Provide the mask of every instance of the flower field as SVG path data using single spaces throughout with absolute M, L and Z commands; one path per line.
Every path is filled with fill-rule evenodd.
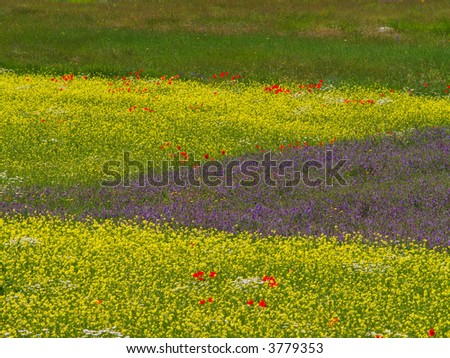
M 319 78 L 315 83 L 260 83 L 240 74 L 220 72 L 203 81 L 173 77 L 148 78 L 140 71 L 110 78 L 81 75 L 20 75 L 4 70 L 0 75 L 2 181 L 0 226 L 2 259 L 1 298 L 4 337 L 450 337 L 449 179 L 450 109 L 447 85 L 423 83 L 401 90 L 380 86 L 335 85 Z M 261 183 L 249 189 L 238 185 L 213 187 L 141 186 L 136 175 L 129 186 L 101 187 L 103 162 L 120 159 L 128 151 L 134 160 L 159 162 L 176 158 L 195 171 L 195 161 L 256 160 L 269 151 L 276 160 L 290 159 L 297 163 L 324 158 L 325 150 L 348 162 L 341 170 L 347 185 L 310 187 L 306 185 L 270 187 Z
M 2 155 L 7 178 L 19 177 L 27 184 L 38 184 L 48 186 L 72 186 L 76 184 L 96 184 L 102 177 L 102 163 L 108 160 L 120 159 L 125 151 L 129 151 L 135 160 L 160 162 L 181 152 L 185 159 L 220 159 L 224 156 L 236 157 L 252 152 L 327 143 L 331 141 L 363 138 L 369 135 L 399 131 L 428 126 L 449 126 L 450 110 L 447 85 L 439 84 L 423 84 L 400 91 L 382 87 L 341 86 L 337 88 L 318 78 L 317 83 L 265 84 L 250 81 L 242 75 L 225 72 L 211 75 L 206 83 L 190 80 L 181 80 L 176 76 L 147 79 L 138 71 L 112 79 L 67 75 L 57 77 L 40 75 L 29 76 L 6 73 L 0 74 L 0 84 Z
M 370 245 L 363 243 L 360 235 L 347 235 L 342 242 L 326 237 L 290 237 L 227 233 L 215 230 L 185 229 L 175 230 L 147 222 L 142 224 L 89 221 L 83 222 L 42 217 L 1 219 L 4 284 L 7 290 L 2 297 L 3 336 L 12 337 L 330 337 L 428 337 L 431 327 L 437 336 L 449 337 L 449 275 L 450 261 L 448 253 L 435 251 L 416 244 L 389 245 L 385 242 Z

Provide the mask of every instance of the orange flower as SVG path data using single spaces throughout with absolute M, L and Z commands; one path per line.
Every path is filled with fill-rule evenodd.
M 276 287 L 274 286 L 278 286 L 278 283 L 276 282 L 274 277 L 272 275 L 269 279 L 269 284 L 271 288 Z
M 336 317 L 333 317 L 330 321 L 329 325 L 330 327 L 332 326 L 340 320 Z

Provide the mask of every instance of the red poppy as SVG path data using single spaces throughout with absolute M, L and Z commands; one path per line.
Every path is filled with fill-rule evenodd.
M 381 335 L 376 335 L 375 338 L 383 338 L 383 336 Z
M 213 302 L 213 298 L 210 297 L 208 300 L 208 302 L 212 303 Z
M 265 301 L 263 300 L 262 299 L 259 303 L 259 306 L 262 307 L 267 307 L 267 305 Z
M 266 274 L 264 277 L 263 275 L 262 281 L 264 281 L 264 282 L 269 280 L 269 278 Z
M 276 282 L 274 277 L 272 275 L 269 279 L 269 284 L 271 288 L 276 287 L 274 286 L 278 286 L 278 283 Z
M 207 302 L 204 300 L 202 300 L 199 302 L 201 306 L 202 305 L 203 305 Z
M 103 301 L 100 299 L 99 299 L 95 301 L 95 304 L 102 304 Z
M 208 154 L 204 154 L 204 158 L 207 159 L 209 159 L 209 155 Z
M 211 278 L 215 278 L 217 275 L 217 273 L 213 271 L 212 272 L 211 271 L 209 275 L 210 277 Z
M 195 273 L 194 272 L 193 277 L 196 278 L 200 277 L 204 275 L 204 272 L 203 271 L 199 271 Z
M 254 301 L 252 300 L 250 300 L 246 303 L 251 306 L 252 305 L 254 304 Z
M 222 155 L 225 155 L 226 153 L 225 149 L 224 151 L 223 149 L 221 152 Z
M 430 337 L 434 337 L 435 335 L 435 331 L 432 327 L 428 332 L 428 336 Z

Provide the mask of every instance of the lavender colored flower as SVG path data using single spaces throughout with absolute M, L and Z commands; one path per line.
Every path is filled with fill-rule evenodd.
M 279 179 L 301 168 L 301 164 L 308 160 L 322 161 L 327 150 L 331 150 L 335 160 L 346 158 L 347 162 L 341 171 L 348 185 L 340 185 L 309 187 L 302 184 L 291 187 L 282 184 L 270 187 L 262 181 L 257 186 L 246 187 L 238 183 L 244 177 L 237 172 L 232 187 L 221 185 L 214 187 L 180 187 L 173 184 L 163 187 L 139 186 L 137 182 L 129 187 L 73 187 L 68 189 L 42 188 L 22 188 L 20 196 L 11 196 L 11 201 L 2 200 L 0 207 L 2 215 L 29 215 L 48 214 L 75 218 L 81 220 L 91 217 L 99 219 L 113 218 L 171 222 L 175 225 L 215 228 L 232 232 L 247 231 L 268 235 L 274 233 L 285 235 L 318 235 L 323 234 L 343 237 L 344 233 L 361 232 L 368 241 L 384 239 L 394 242 L 427 240 L 429 246 L 449 247 L 450 187 L 449 175 L 450 167 L 450 137 L 447 128 L 430 128 L 387 135 L 376 135 L 363 140 L 340 142 L 321 147 L 305 147 L 298 149 L 287 149 L 273 155 L 274 161 L 290 160 L 295 164 L 284 172 L 275 170 L 273 175 Z M 237 159 L 240 163 L 251 160 L 260 162 L 261 154 L 253 154 Z M 323 174 L 318 169 L 317 176 Z

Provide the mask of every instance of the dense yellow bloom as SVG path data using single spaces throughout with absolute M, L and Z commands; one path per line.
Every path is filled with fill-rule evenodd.
M 339 243 L 336 238 L 290 237 L 275 236 L 256 240 L 252 234 L 235 235 L 215 230 L 175 229 L 150 223 L 141 224 L 90 221 L 85 223 L 48 217 L 0 219 L 3 293 L 1 297 L 2 337 L 82 337 L 87 336 L 182 337 L 369 337 L 380 335 L 387 337 L 426 337 L 431 326 L 439 337 L 450 337 L 449 317 L 450 259 L 448 254 L 416 245 L 363 244 L 361 237 L 347 237 L 344 243 Z M 263 278 L 268 273 L 276 277 L 277 287 L 272 289 Z
M 379 132 L 397 131 L 425 126 L 450 125 L 450 107 L 448 98 L 442 97 L 411 96 L 408 92 L 389 92 L 388 88 L 347 86 L 336 88 L 326 84 L 309 92 L 295 84 L 283 84 L 291 91 L 279 93 L 265 91 L 266 84 L 251 82 L 242 83 L 237 81 L 202 83 L 177 79 L 138 79 L 131 77 L 114 79 L 73 77 L 57 78 L 41 75 L 18 75 L 11 73 L 0 73 L 0 120 L 2 151 L 8 178 L 18 177 L 30 183 L 51 184 L 72 184 L 97 181 L 102 177 L 102 162 L 122 158 L 124 151 L 129 151 L 133 159 L 158 162 L 184 150 L 191 159 L 219 158 L 225 153 L 231 156 L 242 155 L 260 148 L 273 150 L 296 142 L 313 144 L 338 139 L 360 138 Z

